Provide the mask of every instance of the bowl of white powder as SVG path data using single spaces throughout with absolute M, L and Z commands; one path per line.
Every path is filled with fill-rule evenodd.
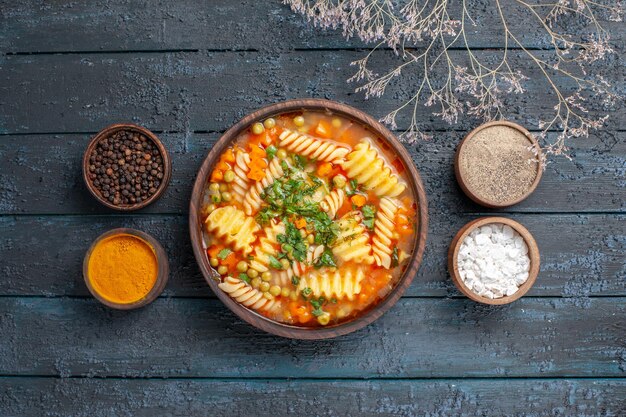
M 529 231 L 519 223 L 503 217 L 484 217 L 468 223 L 459 231 L 453 240 L 448 255 L 448 264 L 450 273 L 455 284 L 463 294 L 475 301 L 486 304 L 495 305 L 507 304 L 520 298 L 532 287 L 538 275 L 540 260 L 538 246 Z

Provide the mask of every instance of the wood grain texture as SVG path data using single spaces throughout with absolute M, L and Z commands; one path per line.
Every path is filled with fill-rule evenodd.
M 326 98 L 346 103 L 378 118 L 397 108 L 403 99 L 408 99 L 413 95 L 419 72 L 407 70 L 396 82 L 389 86 L 385 96 L 375 100 L 365 100 L 364 94 L 354 94 L 355 84 L 345 82 L 354 72 L 351 62 L 363 57 L 364 51 L 294 51 L 273 53 L 251 52 L 216 52 L 36 55 L 0 56 L 0 133 L 92 132 L 112 123 L 134 122 L 156 132 L 224 131 L 243 116 L 262 106 L 294 98 Z M 519 51 L 509 53 L 511 65 L 530 78 L 525 81 L 526 93 L 519 95 L 510 95 L 503 99 L 507 118 L 531 130 L 537 128 L 539 119 L 553 112 L 554 94 L 543 80 L 541 71 Z M 590 69 L 614 84 L 617 91 L 626 93 L 626 82 L 619 74 L 625 63 L 621 58 L 616 57 Z M 422 128 L 429 130 L 450 129 L 449 125 L 433 114 L 433 107 L 417 106 L 417 117 Z M 385 74 L 398 58 L 391 51 L 378 51 L 370 57 L 372 71 Z M 626 129 L 623 101 L 618 101 L 606 125 L 609 130 Z M 478 125 L 479 121 L 465 115 L 454 129 L 468 130 Z M 398 130 L 409 128 L 410 112 L 403 112 L 398 118 Z M 599 101 L 588 107 L 591 115 L 607 114 Z M 562 79 L 561 92 L 567 95 L 575 91 L 575 84 Z M 453 51 L 459 58 L 459 65 L 469 65 L 467 54 L 462 51 Z M 443 82 L 440 70 L 433 75 L 432 83 Z M 491 51 L 476 51 L 477 57 L 492 56 Z M 541 57 L 549 52 L 536 51 Z
M 305 18 L 292 12 L 279 1 L 186 0 L 170 1 L 165 0 L 151 1 L 106 0 L 95 3 L 75 2 L 40 2 L 36 0 L 19 1 L 1 0 L 0 6 L 0 51 L 17 52 L 63 52 L 67 51 L 209 49 L 234 50 L 292 48 L 353 48 L 366 46 L 356 39 L 344 40 L 339 30 L 329 32 L 314 29 L 306 23 Z M 471 14 L 477 25 L 467 24 L 468 43 L 474 48 L 492 48 L 505 46 L 497 9 L 485 1 L 472 2 Z M 502 0 L 502 8 L 509 21 L 509 29 L 528 47 L 550 47 L 548 36 L 514 0 Z M 602 22 L 613 36 L 612 41 L 619 46 L 623 34 L 617 22 Z M 461 3 L 452 3 L 449 8 L 452 19 L 460 18 Z M 569 26 L 582 23 L 570 19 Z
M 626 297 L 582 299 L 525 298 L 503 307 L 484 306 L 467 299 L 402 299 L 381 318 L 362 330 L 334 339 L 322 341 L 302 341 L 279 338 L 256 329 L 235 316 L 218 300 L 192 299 L 159 299 L 143 309 L 127 312 L 111 310 L 90 299 L 0 298 L 0 332 L 4 340 L 0 347 L 0 374 L 21 375 L 148 377 L 221 377 L 324 378 L 435 377 L 564 377 L 571 376 L 602 377 L 626 377 L 625 327 L 620 320 L 626 313 Z
M 607 128 L 592 133 L 591 139 L 571 140 L 574 162 L 556 158 L 548 167 L 535 194 L 508 210 L 535 235 L 542 254 L 542 271 L 529 296 L 503 308 L 484 307 L 460 298 L 409 298 L 459 296 L 446 272 L 445 255 L 455 231 L 480 213 L 498 211 L 482 209 L 461 195 L 452 170 L 453 153 L 460 139 L 479 122 L 465 116 L 458 125 L 448 126 L 420 106 L 419 116 L 425 130 L 434 132 L 434 140 L 406 146 L 425 182 L 431 209 L 429 244 L 421 268 L 404 298 L 376 324 L 339 340 L 310 343 L 283 340 L 258 332 L 234 316 L 212 295 L 196 267 L 188 241 L 186 214 L 194 173 L 220 133 L 253 109 L 289 98 L 314 97 L 338 99 L 380 118 L 410 93 L 413 74 L 381 100 L 367 101 L 344 81 L 353 74 L 350 62 L 365 55 L 358 40 L 344 40 L 339 32 L 315 30 L 279 2 L 179 0 L 108 0 L 89 2 L 0 0 L 0 278 L 0 406 L 0 415 L 225 415 L 344 414 L 544 416 L 565 415 L 626 415 L 625 353 L 626 240 L 624 226 L 626 207 L 626 116 L 623 101 L 614 109 Z M 127 120 L 156 130 L 173 156 L 174 175 L 167 193 L 156 203 L 133 216 L 118 216 L 92 202 L 80 178 L 80 157 L 91 135 L 106 125 Z M 170 255 L 172 274 L 165 296 L 205 298 L 161 298 L 144 310 L 127 313 L 108 310 L 89 297 L 80 277 L 80 261 L 91 240 L 107 229 L 128 225 L 154 234 Z M 526 71 L 528 95 L 507 98 L 508 117 L 533 131 L 540 116 L 552 110 L 553 97 L 536 71 Z M 470 26 L 470 45 L 497 57 L 503 40 L 496 29 L 499 17 L 488 1 L 471 3 L 477 27 Z M 624 95 L 624 22 L 608 25 L 617 54 L 591 69 L 611 82 Z M 505 14 L 512 16 L 511 28 L 532 48 L 548 47 L 548 39 L 530 25 L 512 0 L 503 0 Z M 381 73 L 395 57 L 385 50 L 374 55 L 372 67 Z M 339 380 L 287 380 L 280 377 L 337 376 Z M 415 375 L 452 377 L 444 380 L 397 380 Z M 149 379 L 90 379 L 100 375 L 139 376 Z M 207 376 L 211 379 L 151 379 L 160 376 Z M 507 374 L 541 379 L 508 379 Z M 51 378 L 6 376 L 41 374 Z M 514 55 L 521 71 L 529 68 Z M 400 119 L 399 130 L 407 127 L 407 118 Z M 87 378 L 56 378 L 80 374 Z M 353 380 L 365 376 L 384 379 Z M 33 52 L 43 55 L 12 55 Z
M 402 380 L 362 381 L 346 380 L 296 381 L 256 380 L 113 380 L 30 378 L 0 378 L 0 414 L 5 416 L 34 415 L 58 416 L 63 415 L 101 417 L 132 415 L 138 417 L 173 415 L 247 416 L 252 415 L 306 415 L 329 416 L 356 415 L 364 417 L 384 415 L 405 416 L 449 416 L 453 415 L 502 417 L 511 416 L 545 417 L 558 415 L 575 416 L 590 416 L 594 415 L 617 416 L 626 414 L 626 381 L 622 379 L 540 379 L 518 380 Z
M 0 214 L 81 214 L 110 213 L 111 211 L 94 203 L 80 177 L 81 157 L 92 134 L 62 134 L 53 135 L 0 136 Z M 528 199 L 503 211 L 510 212 L 626 212 L 626 132 L 613 133 L 604 131 L 588 138 L 574 141 L 573 162 L 561 157 L 549 164 L 537 189 Z M 423 179 L 433 214 L 455 211 L 465 213 L 487 211 L 465 197 L 457 184 L 452 166 L 456 147 L 463 136 L 462 132 L 434 132 L 433 140 L 420 142 L 414 145 L 405 145 Z M 169 150 L 173 163 L 173 175 L 170 186 L 156 203 L 140 212 L 144 213 L 186 213 L 194 179 L 202 160 L 215 143 L 220 134 L 165 133 L 158 135 Z
M 171 296 L 211 296 L 210 291 L 195 262 L 189 241 L 186 216 L 135 215 L 131 216 L 34 216 L 0 217 L 0 236 L 8 237 L 0 243 L 0 295 L 41 295 L 48 296 L 71 295 L 88 295 L 80 274 L 82 257 L 94 238 L 109 229 L 124 226 L 142 230 L 154 236 L 164 247 L 169 257 L 171 275 L 165 294 Z M 541 253 L 541 272 L 529 295 L 576 297 L 604 295 L 626 295 L 626 232 L 623 226 L 626 215 L 573 215 L 519 214 L 511 217 L 524 225 L 535 237 Z M 431 212 L 428 244 L 421 267 L 406 295 L 415 296 L 442 296 L 459 295 L 448 274 L 446 257 L 450 243 L 455 234 L 463 225 L 478 216 Z

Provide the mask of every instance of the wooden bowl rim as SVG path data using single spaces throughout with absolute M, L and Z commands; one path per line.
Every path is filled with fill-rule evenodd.
M 149 304 L 157 298 L 163 291 L 169 279 L 169 264 L 167 255 L 164 249 L 156 239 L 150 235 L 142 231 L 130 228 L 116 228 L 107 231 L 97 237 L 92 243 L 85 254 L 83 262 L 83 277 L 86 285 L 91 294 L 99 301 L 103 304 L 111 308 L 121 310 L 131 310 L 140 308 Z M 99 294 L 92 286 L 89 278 L 88 269 L 89 260 L 92 253 L 97 244 L 103 240 L 116 235 L 130 235 L 139 238 L 148 244 L 154 251 L 157 261 L 158 272 L 156 282 L 150 291 L 142 298 L 132 303 L 116 303 L 106 299 Z
M 469 222 L 462 227 L 453 239 L 448 252 L 448 269 L 454 283 L 461 292 L 469 298 L 477 302 L 490 305 L 501 305 L 508 304 L 520 298 L 526 294 L 534 284 L 538 275 L 540 266 L 540 255 L 538 246 L 532 234 L 520 223 L 516 221 L 505 217 L 488 216 L 476 219 Z M 467 235 L 477 228 L 488 224 L 499 223 L 508 225 L 520 234 L 528 246 L 528 253 L 530 260 L 529 278 L 519 287 L 518 291 L 511 295 L 493 299 L 480 296 L 467 287 L 461 278 L 458 269 L 458 252 L 461 244 Z
M 172 173 L 172 166 L 171 159 L 167 150 L 158 137 L 151 131 L 143 127 L 133 124 L 124 123 L 120 124 L 113 124 L 106 127 L 93 137 L 89 143 L 84 153 L 83 160 L 83 179 L 88 189 L 94 198 L 102 204 L 112 209 L 119 211 L 132 211 L 141 209 L 149 205 L 158 199 L 168 187 Z M 99 141 L 120 130 L 127 130 L 139 132 L 151 140 L 155 143 L 163 159 L 164 171 L 164 176 L 156 192 L 148 199 L 139 203 L 128 205 L 115 205 L 111 203 L 106 199 L 102 197 L 89 178 L 88 174 L 89 160 L 91 153 Z
M 537 174 L 533 182 L 527 192 L 512 202 L 502 203 L 497 203 L 484 199 L 473 193 L 467 185 L 462 175 L 459 162 L 460 158 L 460 154 L 464 144 L 473 137 L 480 131 L 495 126 L 506 126 L 515 129 L 524 134 L 531 144 L 536 149 L 538 161 L 542 160 L 542 153 L 540 145 L 533 135 L 526 129 L 520 125 L 509 121 L 494 121 L 483 124 L 470 131 L 459 144 L 456 151 L 454 161 L 454 168 L 456 177 L 459 184 L 464 193 L 473 201 L 483 206 L 491 208 L 503 208 L 512 206 L 519 203 L 529 197 L 536 189 L 541 179 L 543 171 L 542 164 L 537 162 Z
M 272 334 L 283 337 L 307 340 L 319 340 L 341 336 L 361 329 L 379 318 L 396 303 L 411 283 L 421 263 L 426 243 L 428 222 L 428 213 L 426 193 L 420 176 L 408 152 L 395 136 L 385 127 L 366 113 L 345 104 L 323 99 L 296 99 L 273 104 L 259 109 L 247 115 L 226 131 L 212 148 L 202 163 L 195 181 L 190 202 L 189 218 L 190 236 L 195 257 L 202 273 L 212 290 L 225 305 L 239 317 L 253 326 Z M 417 202 L 419 210 L 416 214 L 419 224 L 415 234 L 414 247 L 411 259 L 395 286 L 383 300 L 351 321 L 321 328 L 305 328 L 281 323 L 265 317 L 241 305 L 219 289 L 216 281 L 212 279 L 215 275 L 206 258 L 202 244 L 202 231 L 198 210 L 201 204 L 205 185 L 211 168 L 226 147 L 246 128 L 253 122 L 280 114 L 303 110 L 320 111 L 328 111 L 357 122 L 388 143 L 402 161 L 410 179 L 409 183 Z

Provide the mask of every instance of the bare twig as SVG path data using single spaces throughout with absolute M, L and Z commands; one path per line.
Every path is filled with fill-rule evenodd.
M 547 37 L 551 46 L 549 51 L 532 51 L 521 42 L 521 34 L 512 29 L 510 12 L 511 6 L 505 7 L 500 0 L 492 0 L 500 25 L 498 31 L 489 27 L 490 32 L 502 33 L 503 50 L 495 65 L 489 53 L 472 51 L 467 27 L 476 25 L 470 0 L 460 0 L 453 8 L 449 0 L 296 0 L 283 0 L 295 11 L 302 14 L 315 25 L 325 29 L 342 29 L 346 38 L 355 37 L 374 45 L 365 57 L 352 63 L 358 69 L 350 81 L 362 83 L 356 90 L 364 92 L 366 98 L 382 96 L 390 84 L 406 72 L 419 75 L 414 92 L 397 108 L 380 120 L 397 129 L 397 118 L 403 111 L 411 115 L 411 123 L 401 137 L 410 142 L 428 136 L 419 129 L 418 107 L 421 103 L 434 109 L 433 113 L 449 123 L 456 123 L 460 115 L 467 114 L 486 120 L 505 118 L 503 95 L 524 93 L 526 76 L 511 62 L 512 48 L 516 49 L 516 55 L 527 58 L 536 69 L 555 97 L 554 113 L 539 122 L 546 154 L 567 155 L 566 138 L 588 136 L 589 130 L 601 128 L 609 116 L 591 116 L 587 109 L 590 98 L 601 97 L 605 106 L 610 106 L 618 97 L 605 80 L 598 76 L 590 76 L 587 71 L 589 64 L 604 58 L 612 52 L 608 34 L 600 22 L 599 15 L 608 16 L 609 20 L 622 21 L 624 9 L 623 0 L 607 0 L 603 3 L 591 0 L 548 0 L 544 3 L 535 3 L 530 0 L 510 0 L 518 12 L 522 11 L 528 24 L 536 25 Z M 373 52 L 382 47 L 391 48 L 403 61 L 382 75 L 371 70 L 369 65 Z M 558 27 L 565 18 L 573 18 L 586 23 L 586 29 L 570 33 Z M 557 80 L 575 85 L 574 93 L 565 94 Z M 546 133 L 550 130 L 559 130 L 559 135 L 551 144 L 546 140 Z M 452 47 L 460 48 L 465 54 L 450 53 Z

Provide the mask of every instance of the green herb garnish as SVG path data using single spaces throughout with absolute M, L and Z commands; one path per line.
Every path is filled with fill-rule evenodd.
M 302 296 L 306 298 L 312 293 L 312 289 L 308 287 L 305 287 L 301 292 Z
M 271 161 L 275 156 L 277 152 L 277 148 L 273 145 L 270 145 L 265 149 L 268 160 Z
M 319 204 L 310 198 L 317 190 L 324 185 L 323 181 L 310 173 L 306 178 L 301 171 L 285 168 L 285 169 L 288 174 L 276 180 L 272 184 L 265 188 L 261 196 L 266 204 L 259 212 L 256 217 L 257 221 L 262 225 L 268 224 L 270 220 L 275 218 L 290 219 L 302 217 L 306 220 L 309 230 L 314 230 L 316 234 L 315 243 L 328 246 L 334 242 L 339 232 L 338 227 L 327 214 L 319 208 Z M 302 240 L 287 230 L 283 243 L 287 243 L 294 247 L 294 259 L 303 260 L 302 251 L 303 247 L 299 244 Z
M 312 298 L 308 299 L 313 308 L 312 313 L 315 317 L 321 316 L 321 315 L 325 313 L 322 309 L 322 307 L 325 302 L 326 301 L 324 297 L 319 297 L 318 299 Z
M 239 276 L 239 278 L 243 281 L 247 283 L 250 283 L 251 281 L 249 277 L 246 273 L 240 273 Z
M 326 247 L 321 255 L 316 260 L 314 263 L 315 268 L 320 268 L 324 266 L 335 267 L 337 266 L 333 255 L 331 250 L 327 247 Z
M 394 247 L 392 252 L 391 261 L 391 267 L 397 267 L 399 264 L 399 259 L 398 248 L 396 247 Z
M 303 170 L 305 167 L 308 163 L 309 162 L 307 158 L 303 156 L 297 154 L 295 155 L 294 156 L 294 161 L 296 168 Z
M 374 228 L 374 221 L 376 212 L 376 208 L 373 205 L 369 204 L 368 205 L 364 205 L 361 209 L 364 217 L 363 223 L 369 230 L 373 230 Z
M 298 286 L 299 282 L 300 282 L 300 278 L 296 276 L 293 276 L 291 279 L 291 281 L 294 286 Z
M 218 254 L 217 257 L 222 260 L 226 259 L 232 252 L 233 251 L 227 248 L 223 248 Z
M 284 234 L 280 234 L 276 237 L 278 242 L 291 249 L 290 253 L 292 254 L 293 258 L 301 262 L 303 262 L 306 258 L 307 248 L 304 239 L 298 230 L 293 223 L 289 221 L 285 221 L 286 229 Z
M 313 316 L 317 317 L 320 316 L 325 313 L 321 308 L 314 308 L 312 311 Z
M 269 263 L 270 267 L 274 268 L 275 269 L 282 270 L 283 268 L 283 266 L 281 262 L 277 260 L 274 256 L 270 255 L 268 255 Z
M 356 179 L 351 179 L 349 183 L 350 183 L 350 190 L 349 188 L 346 192 L 347 196 L 351 196 L 358 193 L 358 181 L 357 183 Z

